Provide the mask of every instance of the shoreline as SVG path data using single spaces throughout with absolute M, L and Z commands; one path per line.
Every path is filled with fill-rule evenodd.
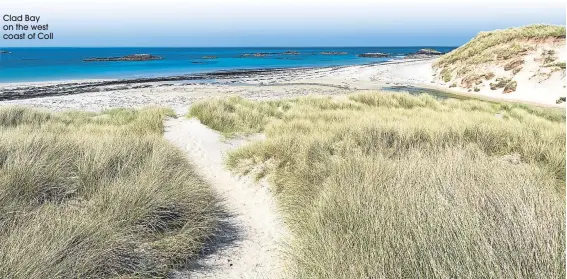
M 357 91 L 374 90 L 407 91 L 411 93 L 428 93 L 441 98 L 456 98 L 477 99 L 492 102 L 504 102 L 521 103 L 543 107 L 565 108 L 563 104 L 555 104 L 514 99 L 512 95 L 503 97 L 496 93 L 492 96 L 452 89 L 435 82 L 431 65 L 436 58 L 426 59 L 403 59 L 359 65 L 238 70 L 227 70 L 196 74 L 133 79 L 85 80 L 62 82 L 45 82 L 0 84 L 0 105 L 27 105 L 58 110 L 77 109 L 96 111 L 118 107 L 169 106 L 178 111 L 185 109 L 196 100 L 218 96 L 237 95 L 252 99 L 277 99 L 311 95 L 336 95 L 353 93 Z
M 179 75 L 117 79 L 87 79 L 59 81 L 14 82 L 4 83 L 0 83 L 0 101 L 18 100 L 54 96 L 70 95 L 88 93 L 132 89 L 139 89 L 160 86 L 172 86 L 166 82 L 188 82 L 181 85 L 192 85 L 198 81 L 214 81 L 210 84 L 218 84 L 222 85 L 239 83 L 240 80 L 252 79 L 275 75 L 296 74 L 311 71 L 333 71 L 355 67 L 367 67 L 377 65 L 385 65 L 400 64 L 421 61 L 432 60 L 432 58 L 425 59 L 394 59 L 390 61 L 382 62 L 368 63 L 357 65 L 347 65 L 316 67 L 267 68 L 247 69 L 223 70 L 208 72 Z
M 336 69 L 352 67 L 378 65 L 385 65 L 406 63 L 408 62 L 423 61 L 435 59 L 435 57 L 429 58 L 421 58 L 417 59 L 413 58 L 408 58 L 392 59 L 388 61 L 380 62 L 375 62 L 359 64 L 345 65 L 334 65 L 315 67 L 283 67 L 271 68 L 267 67 L 253 68 L 248 69 L 244 68 L 240 69 L 220 70 L 199 72 L 171 75 L 153 75 L 137 77 L 99 78 L 98 79 L 92 78 L 67 79 L 55 80 L 33 81 L 16 81 L 0 82 L 0 88 L 5 88 L 29 86 L 41 86 L 58 85 L 84 83 L 111 82 L 121 82 L 125 84 L 140 80 L 151 80 L 147 82 L 154 82 L 174 80 L 186 77 L 190 80 L 195 77 L 210 76 L 226 76 L 250 73 L 262 73 L 303 70 L 330 69 Z

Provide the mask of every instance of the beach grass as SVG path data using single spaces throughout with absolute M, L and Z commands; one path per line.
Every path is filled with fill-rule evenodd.
M 250 101 L 239 98 L 209 100 L 193 105 L 189 114 L 226 135 L 263 132 L 267 139 L 253 142 L 228 154 L 227 165 L 234 171 L 270 181 L 293 237 L 287 251 L 289 276 L 296 278 L 564 278 L 565 271 L 565 110 L 540 108 L 526 105 L 450 99 L 439 100 L 429 95 L 414 96 L 402 93 L 365 92 L 343 97 L 308 97 L 274 102 Z M 210 121 L 222 118 L 231 122 Z
M 259 132 L 268 122 L 271 117 L 281 117 L 287 107 L 283 101 L 269 101 L 261 103 L 250 101 L 238 96 L 232 96 L 225 99 L 214 99 L 202 101 L 197 105 L 191 107 L 190 116 L 198 117 L 202 122 L 213 129 L 220 131 L 227 135 L 238 133 L 254 133 Z
M 0 278 L 164 278 L 171 268 L 179 266 L 198 254 L 216 224 L 217 201 L 209 187 L 195 172 L 183 153 L 165 141 L 162 136 L 164 118 L 175 114 L 170 110 L 158 108 L 108 110 L 101 113 L 93 113 L 74 111 L 57 113 L 21 107 L 2 107 L 0 114 Z
M 521 41 L 555 38 L 560 39 L 565 38 L 566 34 L 565 26 L 555 25 L 548 25 L 538 24 L 514 28 L 505 29 L 486 32 L 481 32 L 469 42 L 462 46 L 441 57 L 436 63 L 440 66 L 464 61 L 476 63 L 480 63 L 485 59 L 489 60 L 493 57 L 509 58 L 527 50 L 522 44 Z M 496 46 L 498 52 L 492 52 Z M 513 42 L 512 47 L 507 45 Z M 500 46 L 507 46 L 506 48 L 500 48 Z
M 447 83 L 454 79 L 462 78 L 468 79 L 482 71 L 479 65 L 500 65 L 504 67 L 506 71 L 511 70 L 515 74 L 521 70 L 523 62 L 523 56 L 532 51 L 535 51 L 537 43 L 548 41 L 554 41 L 565 40 L 566 32 L 565 26 L 536 24 L 537 25 L 531 25 L 487 32 L 481 32 L 470 41 L 462 46 L 441 57 L 434 63 L 433 67 L 440 71 L 443 81 Z M 553 55 L 541 54 L 545 58 L 544 65 L 553 62 L 555 58 Z M 469 89 L 475 84 L 462 84 Z M 442 73 L 454 73 L 455 75 L 448 78 L 448 74 Z
M 566 63 L 564 62 L 556 62 L 554 63 L 547 64 L 544 66 L 549 67 L 557 67 L 564 70 L 566 69 Z

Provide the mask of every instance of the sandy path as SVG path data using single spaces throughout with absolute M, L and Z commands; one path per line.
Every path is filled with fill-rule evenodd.
M 283 271 L 280 249 L 287 232 L 277 212 L 276 202 L 267 184 L 261 183 L 256 183 L 251 179 L 244 177 L 240 178 L 231 174 L 223 165 L 223 158 L 227 151 L 246 141 L 225 141 L 221 135 L 201 124 L 198 120 L 181 118 L 168 120 L 165 124 L 166 128 L 165 137 L 171 142 L 184 150 L 200 172 L 211 184 L 218 194 L 225 200 L 224 206 L 230 216 L 225 218 L 226 226 L 219 232 L 217 242 L 214 246 L 211 253 L 199 260 L 191 270 L 176 272 L 172 278 L 279 278 Z

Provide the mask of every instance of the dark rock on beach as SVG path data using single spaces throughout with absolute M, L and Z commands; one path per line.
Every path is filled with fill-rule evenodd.
M 390 55 L 383 53 L 363 53 L 358 55 L 359 57 L 372 58 L 378 58 L 387 57 Z
M 119 61 L 144 61 L 159 60 L 164 59 L 161 57 L 148 54 L 131 54 L 133 55 L 129 55 L 121 57 L 98 58 L 91 58 L 83 59 L 84 62 L 100 62 Z
M 162 82 L 187 81 L 204 80 L 230 80 L 255 77 L 269 76 L 275 73 L 282 73 L 288 71 L 294 71 L 289 69 L 256 69 L 252 70 L 240 70 L 222 71 L 207 73 L 174 76 L 141 78 L 118 80 L 77 82 L 49 85 L 26 85 L 10 88 L 3 88 L 0 92 L 0 101 L 26 99 L 50 96 L 58 96 L 79 94 L 86 93 L 112 91 L 117 90 L 145 88 L 155 86 L 149 83 Z

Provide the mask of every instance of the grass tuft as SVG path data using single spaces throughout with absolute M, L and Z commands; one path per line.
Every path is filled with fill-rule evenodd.
M 175 114 L 169 109 L 151 108 L 139 110 L 115 109 L 100 113 L 76 112 L 55 113 L 20 107 L 0 108 L 0 271 L 0 278 L 72 278 L 165 277 L 170 269 L 180 265 L 197 254 L 215 226 L 216 199 L 206 183 L 201 180 L 183 154 L 164 140 L 162 136 L 164 118 Z
M 554 63 L 546 64 L 545 67 L 557 67 L 563 70 L 567 69 L 566 68 L 566 63 L 564 62 L 556 62 Z

